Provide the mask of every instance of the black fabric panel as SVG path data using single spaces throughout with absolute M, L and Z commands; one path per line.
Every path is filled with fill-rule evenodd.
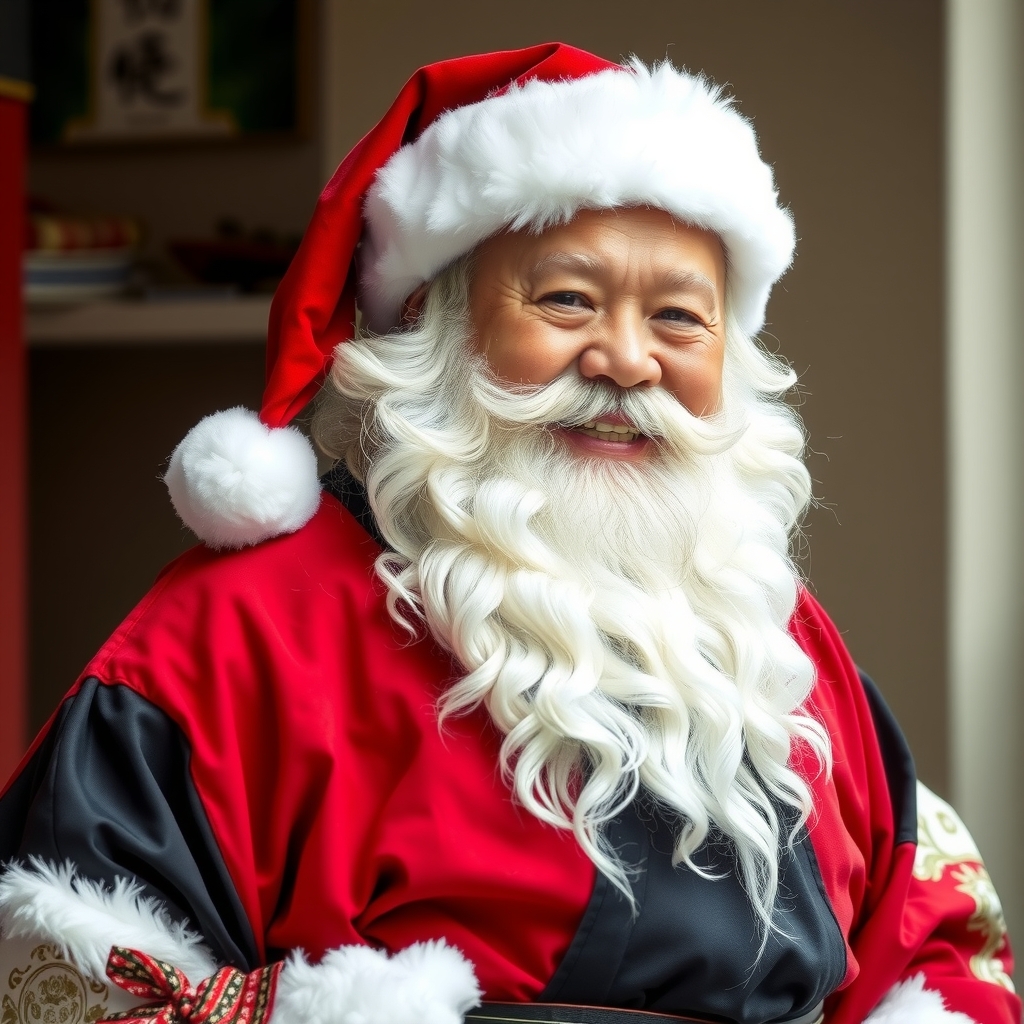
M 465 1021 L 492 1021 L 501 1024 L 522 1024 L 526 1022 L 537 1022 L 541 1024 L 670 1024 L 674 1021 L 696 1024 L 708 1024 L 708 1018 L 648 1013 L 644 1011 L 563 1005 L 547 1003 L 493 1003 L 485 1002 L 465 1015 Z
M 5 864 L 18 855 L 26 822 L 36 795 L 44 783 L 46 774 L 49 769 L 57 739 L 61 732 L 72 702 L 68 699 L 60 707 L 49 730 L 22 771 L 12 780 L 0 803 L 0 864 Z
M 388 547 L 380 531 L 367 498 L 365 487 L 351 475 L 344 463 L 338 463 L 320 479 L 321 486 L 329 494 L 341 503 L 353 516 L 370 536 L 383 548 Z
M 918 830 L 917 825 L 916 770 L 912 754 L 900 727 L 873 680 L 861 670 L 860 676 L 871 710 L 883 758 L 894 815 L 895 843 L 917 842 Z
M 684 866 L 672 866 L 675 829 L 642 798 L 615 822 L 608 835 L 627 868 L 638 913 L 634 916 L 627 900 L 611 884 L 599 880 L 579 930 L 561 965 L 539 1001 L 601 1005 L 751 1024 L 790 1020 L 808 1014 L 841 983 L 847 969 L 843 936 L 831 908 L 807 833 L 802 831 L 792 851 L 780 850 L 780 894 L 775 919 L 782 932 L 773 933 L 759 959 L 760 930 L 739 879 L 732 845 L 720 838 L 709 840 L 693 860 L 716 877 L 706 878 Z
M 103 685 L 90 678 L 65 703 L 48 736 L 23 773 L 0 802 L 0 833 L 4 860 L 36 856 L 53 863 L 73 862 L 83 876 L 111 885 L 116 877 L 135 877 L 147 894 L 162 901 L 174 921 L 188 921 L 219 960 L 247 971 L 259 966 L 257 946 L 250 926 L 218 848 L 189 772 L 190 748 L 180 729 L 164 712 L 124 685 Z
M 616 977 L 616 972 L 625 956 L 635 920 L 633 909 L 620 891 L 600 871 L 596 873 L 594 889 L 571 945 L 539 999 L 543 1002 L 605 1004 Z M 632 877 L 631 886 L 640 907 L 644 906 L 648 873 L 647 859 L 650 847 L 646 833 L 635 814 L 626 814 L 610 823 L 607 838 Z

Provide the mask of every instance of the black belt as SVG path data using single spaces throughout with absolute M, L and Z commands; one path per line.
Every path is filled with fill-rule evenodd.
M 652 1012 L 648 1011 L 548 1003 L 494 1003 L 488 1002 L 470 1011 L 465 1017 L 466 1022 L 479 1021 L 506 1024 L 646 1024 L 670 1024 L 674 1022 L 691 1022 L 695 1024 L 709 1024 L 706 1018 Z M 811 1011 L 784 1024 L 821 1024 L 824 1018 L 820 1004 Z

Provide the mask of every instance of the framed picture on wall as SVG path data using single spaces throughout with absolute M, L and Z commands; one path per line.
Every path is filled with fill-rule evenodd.
M 301 132 L 304 0 L 38 0 L 32 6 L 32 55 L 37 94 L 32 111 L 32 139 L 35 144 L 75 145 L 239 138 L 254 135 L 292 136 Z

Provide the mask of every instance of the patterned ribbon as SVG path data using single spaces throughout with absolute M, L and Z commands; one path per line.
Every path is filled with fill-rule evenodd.
M 136 950 L 113 946 L 107 961 L 106 974 L 114 984 L 135 996 L 157 1000 L 150 1004 L 127 1011 L 109 1014 L 97 1023 L 116 1022 L 123 1024 L 265 1024 L 270 1014 L 282 963 L 274 963 L 247 974 L 232 967 L 224 967 L 192 989 L 181 970 Z

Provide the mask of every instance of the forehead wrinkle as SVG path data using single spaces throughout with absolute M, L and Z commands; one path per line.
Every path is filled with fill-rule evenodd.
M 542 273 L 554 269 L 574 271 L 594 274 L 603 269 L 605 263 L 601 259 L 584 253 L 564 252 L 553 252 L 547 254 L 535 263 L 533 268 L 535 273 Z

